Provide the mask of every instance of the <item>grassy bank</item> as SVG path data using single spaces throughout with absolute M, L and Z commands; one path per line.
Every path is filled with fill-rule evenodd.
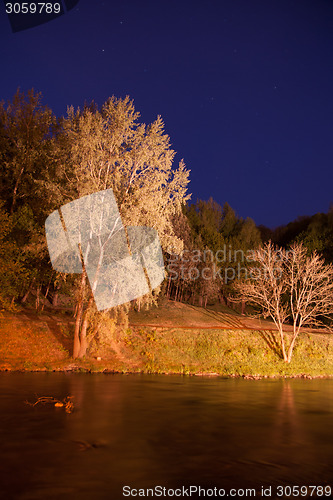
M 215 374 L 223 376 L 268 377 L 299 376 L 333 376 L 333 336 L 329 334 L 307 333 L 302 334 L 295 348 L 291 364 L 285 363 L 280 359 L 276 333 L 266 331 L 233 329 L 206 329 L 194 328 L 190 329 L 163 327 L 145 327 L 133 326 L 122 333 L 118 333 L 110 342 L 91 352 L 88 358 L 81 360 L 73 360 L 70 355 L 71 351 L 73 330 L 73 321 L 61 315 L 28 316 L 19 312 L 18 314 L 2 314 L 0 318 L 0 370 L 22 370 L 31 371 L 76 370 L 96 372 L 104 371 L 125 372 L 199 374 Z
M 211 330 L 207 331 L 197 330 L 187 331 L 175 329 L 162 330 L 156 329 L 141 329 L 137 331 L 129 330 L 124 339 L 127 346 L 128 355 L 137 360 L 143 360 L 145 372 L 157 373 L 174 372 L 186 374 L 217 374 L 227 376 L 305 376 L 333 376 L 333 339 L 329 335 L 311 334 L 303 334 L 295 348 L 294 357 L 291 363 L 287 364 L 280 358 L 278 348 L 274 345 L 276 339 L 271 332 L 264 332 L 244 330 Z

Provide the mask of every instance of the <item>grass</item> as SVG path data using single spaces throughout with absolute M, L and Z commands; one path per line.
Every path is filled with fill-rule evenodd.
M 303 334 L 296 345 L 291 363 L 287 364 L 282 360 L 279 351 L 271 348 L 272 334 L 257 331 L 239 330 L 196 330 L 186 331 L 179 329 L 147 329 L 129 330 L 125 336 L 126 348 L 131 350 L 134 357 L 144 359 L 144 371 L 158 373 L 166 373 L 207 374 L 212 373 L 224 376 L 265 376 L 269 377 L 288 376 L 333 376 L 333 339 L 330 335 L 308 334 Z
M 0 370 L 52 371 L 67 370 L 77 370 L 91 372 L 121 372 L 200 374 L 217 374 L 221 376 L 274 377 L 305 376 L 309 377 L 324 376 L 333 376 L 333 336 L 329 334 L 303 333 L 296 344 L 291 364 L 286 364 L 281 358 L 277 334 L 257 330 L 198 328 L 185 329 L 178 325 L 182 321 L 178 306 L 179 322 L 175 321 L 175 326 L 144 327 L 134 324 L 124 332 L 118 334 L 111 345 L 104 345 L 99 352 L 95 350 L 93 356 L 80 360 L 73 360 L 70 355 L 73 333 L 73 321 L 59 315 L 50 322 L 50 315 L 41 315 L 28 318 L 22 313 L 12 314 L 3 312 L 0 317 Z M 162 317 L 163 324 L 167 316 L 170 320 L 172 309 L 169 304 L 167 315 L 158 309 L 153 310 L 152 315 Z M 152 323 L 151 318 L 145 313 L 147 323 Z M 136 323 L 143 323 L 142 318 Z M 198 307 L 195 316 L 200 312 Z

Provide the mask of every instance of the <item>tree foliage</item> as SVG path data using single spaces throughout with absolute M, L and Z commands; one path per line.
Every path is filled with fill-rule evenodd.
M 7 309 L 12 309 L 15 304 L 15 300 L 20 294 L 22 286 L 28 275 L 28 271 L 24 265 L 24 258 L 21 253 L 19 248 L 10 236 L 13 226 L 13 219 L 6 211 L 3 206 L 3 201 L 0 204 L 0 228 L 1 226 L 0 238 L 0 307 Z
M 41 103 L 42 96 L 32 89 L 25 93 L 18 89 L 12 100 L 0 103 L 0 197 L 3 201 L 2 209 L 3 217 L 8 216 L 10 221 L 10 231 L 3 232 L 2 238 L 6 237 L 6 243 L 17 250 L 14 253 L 8 249 L 8 265 L 11 261 L 15 268 L 20 261 L 20 270 L 16 277 L 16 293 L 12 287 L 12 298 L 16 300 L 24 295 L 34 281 L 37 290 L 43 280 L 43 275 L 47 274 L 47 252 L 44 234 L 44 221 L 50 209 L 49 199 L 40 189 L 39 184 L 44 178 L 47 167 L 51 162 L 54 139 L 53 134 L 53 129 L 55 125 L 55 118 L 49 108 Z M 11 275 L 8 268 L 7 278 Z M 16 253 L 20 259 L 12 256 Z
M 36 93 L 32 88 L 26 94 L 18 89 L 12 100 L 5 103 L 3 100 L 0 104 L 0 138 L 1 150 L 0 173 L 2 181 L 2 197 L 6 200 L 9 211 L 12 215 L 18 205 L 35 204 L 38 198 L 38 188 L 35 181 L 41 178 L 46 164 L 49 160 L 49 149 L 52 142 L 52 127 L 55 123 L 55 118 L 49 108 L 41 104 L 41 93 Z
M 244 257 L 247 251 L 257 247 L 260 242 L 260 234 L 253 220 L 249 218 L 244 219 L 237 216 L 234 211 L 227 202 L 222 207 L 211 197 L 208 201 L 199 200 L 195 203 L 185 207 L 184 211 L 190 228 L 190 236 L 185 244 L 187 252 L 186 259 L 182 258 L 174 259 L 171 265 L 173 273 L 173 286 L 168 286 L 168 291 L 173 290 L 176 297 L 199 297 L 199 305 L 206 304 L 208 300 L 215 301 L 223 297 L 227 301 L 234 292 L 230 282 L 238 277 L 240 266 L 243 270 L 248 264 Z M 191 265 L 185 260 L 192 260 Z M 199 252 L 202 259 L 197 258 Z
M 122 222 L 125 226 L 148 226 L 157 230 L 163 247 L 173 248 L 179 252 L 182 247 L 182 241 L 174 232 L 172 220 L 181 213 L 182 204 L 188 199 L 187 188 L 189 174 L 182 161 L 176 170 L 172 168 L 175 153 L 170 147 L 170 139 L 164 131 L 164 125 L 160 116 L 149 126 L 139 123 L 139 115 L 129 97 L 121 100 L 111 96 L 99 110 L 96 106 L 89 106 L 76 110 L 69 108 L 67 117 L 62 121 L 63 134 L 60 139 L 62 155 L 57 174 L 58 178 L 56 183 L 49 182 L 51 190 L 55 193 L 54 197 L 58 199 L 62 198 L 63 203 L 106 189 L 112 189 L 116 199 Z M 74 356 L 84 356 L 87 348 L 87 334 L 90 311 L 94 306 L 92 291 L 87 286 L 87 276 L 84 270 L 77 286 L 77 305 Z M 145 299 L 146 304 L 151 302 L 152 298 L 150 293 Z

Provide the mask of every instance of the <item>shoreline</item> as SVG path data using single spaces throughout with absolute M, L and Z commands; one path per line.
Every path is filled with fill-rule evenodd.
M 23 374 L 28 373 L 55 373 L 78 374 L 93 375 L 97 374 L 112 375 L 133 375 L 172 376 L 194 377 L 213 378 L 231 379 L 254 380 L 281 380 L 300 379 L 313 380 L 324 379 L 326 380 L 333 379 L 333 375 L 328 374 L 324 375 L 312 375 L 304 373 L 291 375 L 282 375 L 278 374 L 274 375 L 228 374 L 213 373 L 207 372 L 190 373 L 174 372 L 156 372 L 134 371 L 118 371 L 110 369 L 104 369 L 103 371 L 93 370 L 79 366 L 66 369 L 48 369 L 42 368 L 29 370 L 24 368 L 18 369 L 0 368 L 0 373 L 15 374 L 19 373 Z

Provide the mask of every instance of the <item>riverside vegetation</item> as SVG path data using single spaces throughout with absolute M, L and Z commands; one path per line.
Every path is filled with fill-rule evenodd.
M 287 364 L 283 360 L 278 341 L 277 332 L 265 330 L 214 328 L 204 329 L 199 327 L 207 319 L 200 307 L 192 309 L 192 315 L 199 326 L 188 328 L 181 327 L 179 317 L 174 316 L 174 327 L 163 326 L 167 317 L 172 320 L 172 310 L 175 305 L 169 303 L 166 307 L 154 308 L 143 315 L 137 314 L 132 324 L 123 331 L 113 331 L 112 335 L 101 344 L 91 346 L 89 356 L 81 359 L 73 359 L 70 354 L 74 329 L 74 323 L 64 315 L 58 314 L 56 322 L 49 314 L 32 316 L 28 323 L 24 313 L 3 313 L 0 319 L 0 370 L 36 371 L 71 371 L 94 372 L 147 373 L 198 375 L 241 376 L 248 378 L 271 377 L 320 377 L 333 375 L 333 337 L 328 333 L 306 332 L 301 333 L 296 344 L 292 361 Z M 142 319 L 148 324 L 155 322 L 156 326 L 139 326 Z M 191 308 L 186 312 L 191 315 Z M 186 310 L 188 306 L 180 305 Z
M 76 110 L 69 106 L 66 117 L 56 117 L 47 106 L 42 105 L 42 96 L 32 89 L 26 93 L 18 90 L 11 101 L 0 103 L 0 290 L 0 369 L 68 369 L 180 373 L 217 373 L 223 375 L 331 375 L 331 342 L 329 334 L 306 334 L 300 329 L 313 320 L 325 320 L 325 326 L 332 324 L 333 308 L 332 290 L 333 232 L 333 207 L 326 213 L 303 218 L 273 231 L 256 225 L 250 218 L 241 219 L 226 202 L 222 207 L 212 199 L 189 204 L 189 172 L 182 161 L 174 168 L 175 155 L 161 117 L 149 125 L 138 122 L 140 117 L 129 97 L 122 99 L 111 97 L 99 108 L 94 102 Z M 128 304 L 122 304 L 105 312 L 97 311 L 84 267 L 81 275 L 60 273 L 52 269 L 46 243 L 44 223 L 47 216 L 62 205 L 79 198 L 106 189 L 113 190 L 124 226 L 153 226 L 158 232 L 166 265 L 166 279 L 158 288 Z M 305 256 L 292 263 L 285 259 L 285 268 L 290 270 L 278 291 L 276 279 L 272 281 L 267 300 L 263 301 L 257 282 L 244 287 L 244 276 L 238 276 L 238 270 L 250 271 L 251 261 L 228 257 L 235 255 L 260 254 L 267 245 L 281 255 L 296 243 Z M 206 307 L 216 303 L 222 309 L 241 301 L 243 313 L 249 309 L 246 299 L 259 307 L 256 312 L 271 317 L 280 330 L 280 343 L 274 334 L 259 331 L 257 327 L 243 331 L 242 324 L 207 327 Z M 182 329 L 183 323 L 159 321 L 151 331 L 149 313 L 138 328 L 130 318 L 150 306 L 153 318 L 157 309 L 161 320 L 164 309 L 156 305 L 164 299 L 188 308 L 182 316 L 193 318 L 191 330 Z M 304 263 L 320 263 L 315 287 L 311 264 L 304 270 Z M 284 327 L 285 321 L 295 324 L 293 338 Z M 64 314 L 65 310 L 76 313 L 70 318 Z M 202 306 L 195 310 L 189 304 Z M 173 317 L 169 307 L 166 316 Z M 212 258 L 197 260 L 204 255 Z M 220 258 L 223 248 L 226 258 Z

